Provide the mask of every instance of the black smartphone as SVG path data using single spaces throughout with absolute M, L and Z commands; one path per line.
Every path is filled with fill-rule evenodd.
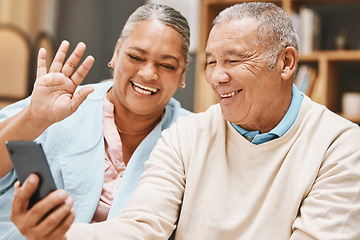
M 36 173 L 40 180 L 39 185 L 36 191 L 31 198 L 29 204 L 30 209 L 33 205 L 53 191 L 57 189 L 54 181 L 45 155 L 41 144 L 31 141 L 7 141 L 6 146 L 14 168 L 21 185 L 22 185 L 28 176 L 32 173 Z

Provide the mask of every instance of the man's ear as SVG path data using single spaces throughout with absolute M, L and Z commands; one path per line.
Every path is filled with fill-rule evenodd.
M 298 54 L 295 48 L 293 47 L 286 47 L 281 56 L 282 66 L 281 72 L 281 76 L 284 80 L 288 80 L 292 78 L 295 74 L 297 66 L 298 60 Z

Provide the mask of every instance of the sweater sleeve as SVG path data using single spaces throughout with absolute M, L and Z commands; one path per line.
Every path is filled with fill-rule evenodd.
M 304 199 L 300 208 L 299 214 L 293 225 L 293 230 L 299 230 L 317 239 L 360 239 L 360 230 L 359 226 L 360 218 L 360 140 L 360 128 L 356 127 L 346 129 L 335 138 L 331 143 L 324 156 L 323 161 L 311 190 Z
M 120 216 L 114 219 L 105 222 L 93 224 L 74 224 L 70 229 L 67 235 L 67 239 L 120 239 L 168 239 L 175 228 L 176 223 L 179 215 L 185 184 L 185 179 L 184 166 L 179 148 L 178 134 L 176 124 L 169 129 L 164 131 L 162 137 L 158 142 L 145 165 L 146 170 L 140 179 L 139 184 L 132 197 L 128 206 Z

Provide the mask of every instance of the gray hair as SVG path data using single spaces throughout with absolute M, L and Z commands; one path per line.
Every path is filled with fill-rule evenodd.
M 277 59 L 282 50 L 289 46 L 293 47 L 298 50 L 299 41 L 293 25 L 288 15 L 284 10 L 272 3 L 258 2 L 250 2 L 248 3 L 243 3 L 234 5 L 223 10 L 213 21 L 213 25 L 215 25 L 235 20 L 239 20 L 245 18 L 255 18 L 258 22 L 258 27 L 256 32 L 257 36 L 257 44 L 263 47 L 268 53 L 267 59 L 270 70 L 274 69 L 276 64 Z
M 185 17 L 179 12 L 172 8 L 168 6 L 157 4 L 145 4 L 136 9 L 130 16 L 124 26 L 120 36 L 120 42 L 124 41 L 132 32 L 136 24 L 143 21 L 148 20 L 157 20 L 168 26 L 174 28 L 182 37 L 182 48 L 184 56 L 185 63 L 187 63 L 189 56 L 190 34 L 190 30 L 189 25 Z

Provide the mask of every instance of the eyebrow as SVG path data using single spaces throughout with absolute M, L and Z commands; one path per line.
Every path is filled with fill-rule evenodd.
M 214 54 L 208 53 L 210 52 L 206 52 L 205 55 L 206 59 L 207 58 L 213 55 Z
M 144 49 L 137 47 L 129 47 L 130 49 L 138 51 L 142 53 L 142 54 L 146 54 L 147 53 Z
M 238 57 L 243 58 L 247 56 L 251 55 L 251 52 L 248 51 L 244 53 L 241 53 L 237 50 L 227 50 L 229 51 L 225 51 L 225 56 L 234 56 Z M 205 54 L 205 58 L 207 58 L 213 56 L 213 54 L 209 52 L 206 52 Z
M 170 55 L 162 55 L 162 58 L 165 59 L 172 59 L 176 61 L 178 63 L 179 63 L 179 59 L 174 56 Z
M 180 62 L 178 58 L 172 55 L 162 55 L 162 57 L 161 55 L 162 59 L 172 59 L 176 61 L 178 63 Z M 145 50 L 141 48 L 137 47 L 129 47 L 130 49 L 138 51 L 142 53 L 142 54 L 146 54 L 149 53 Z

